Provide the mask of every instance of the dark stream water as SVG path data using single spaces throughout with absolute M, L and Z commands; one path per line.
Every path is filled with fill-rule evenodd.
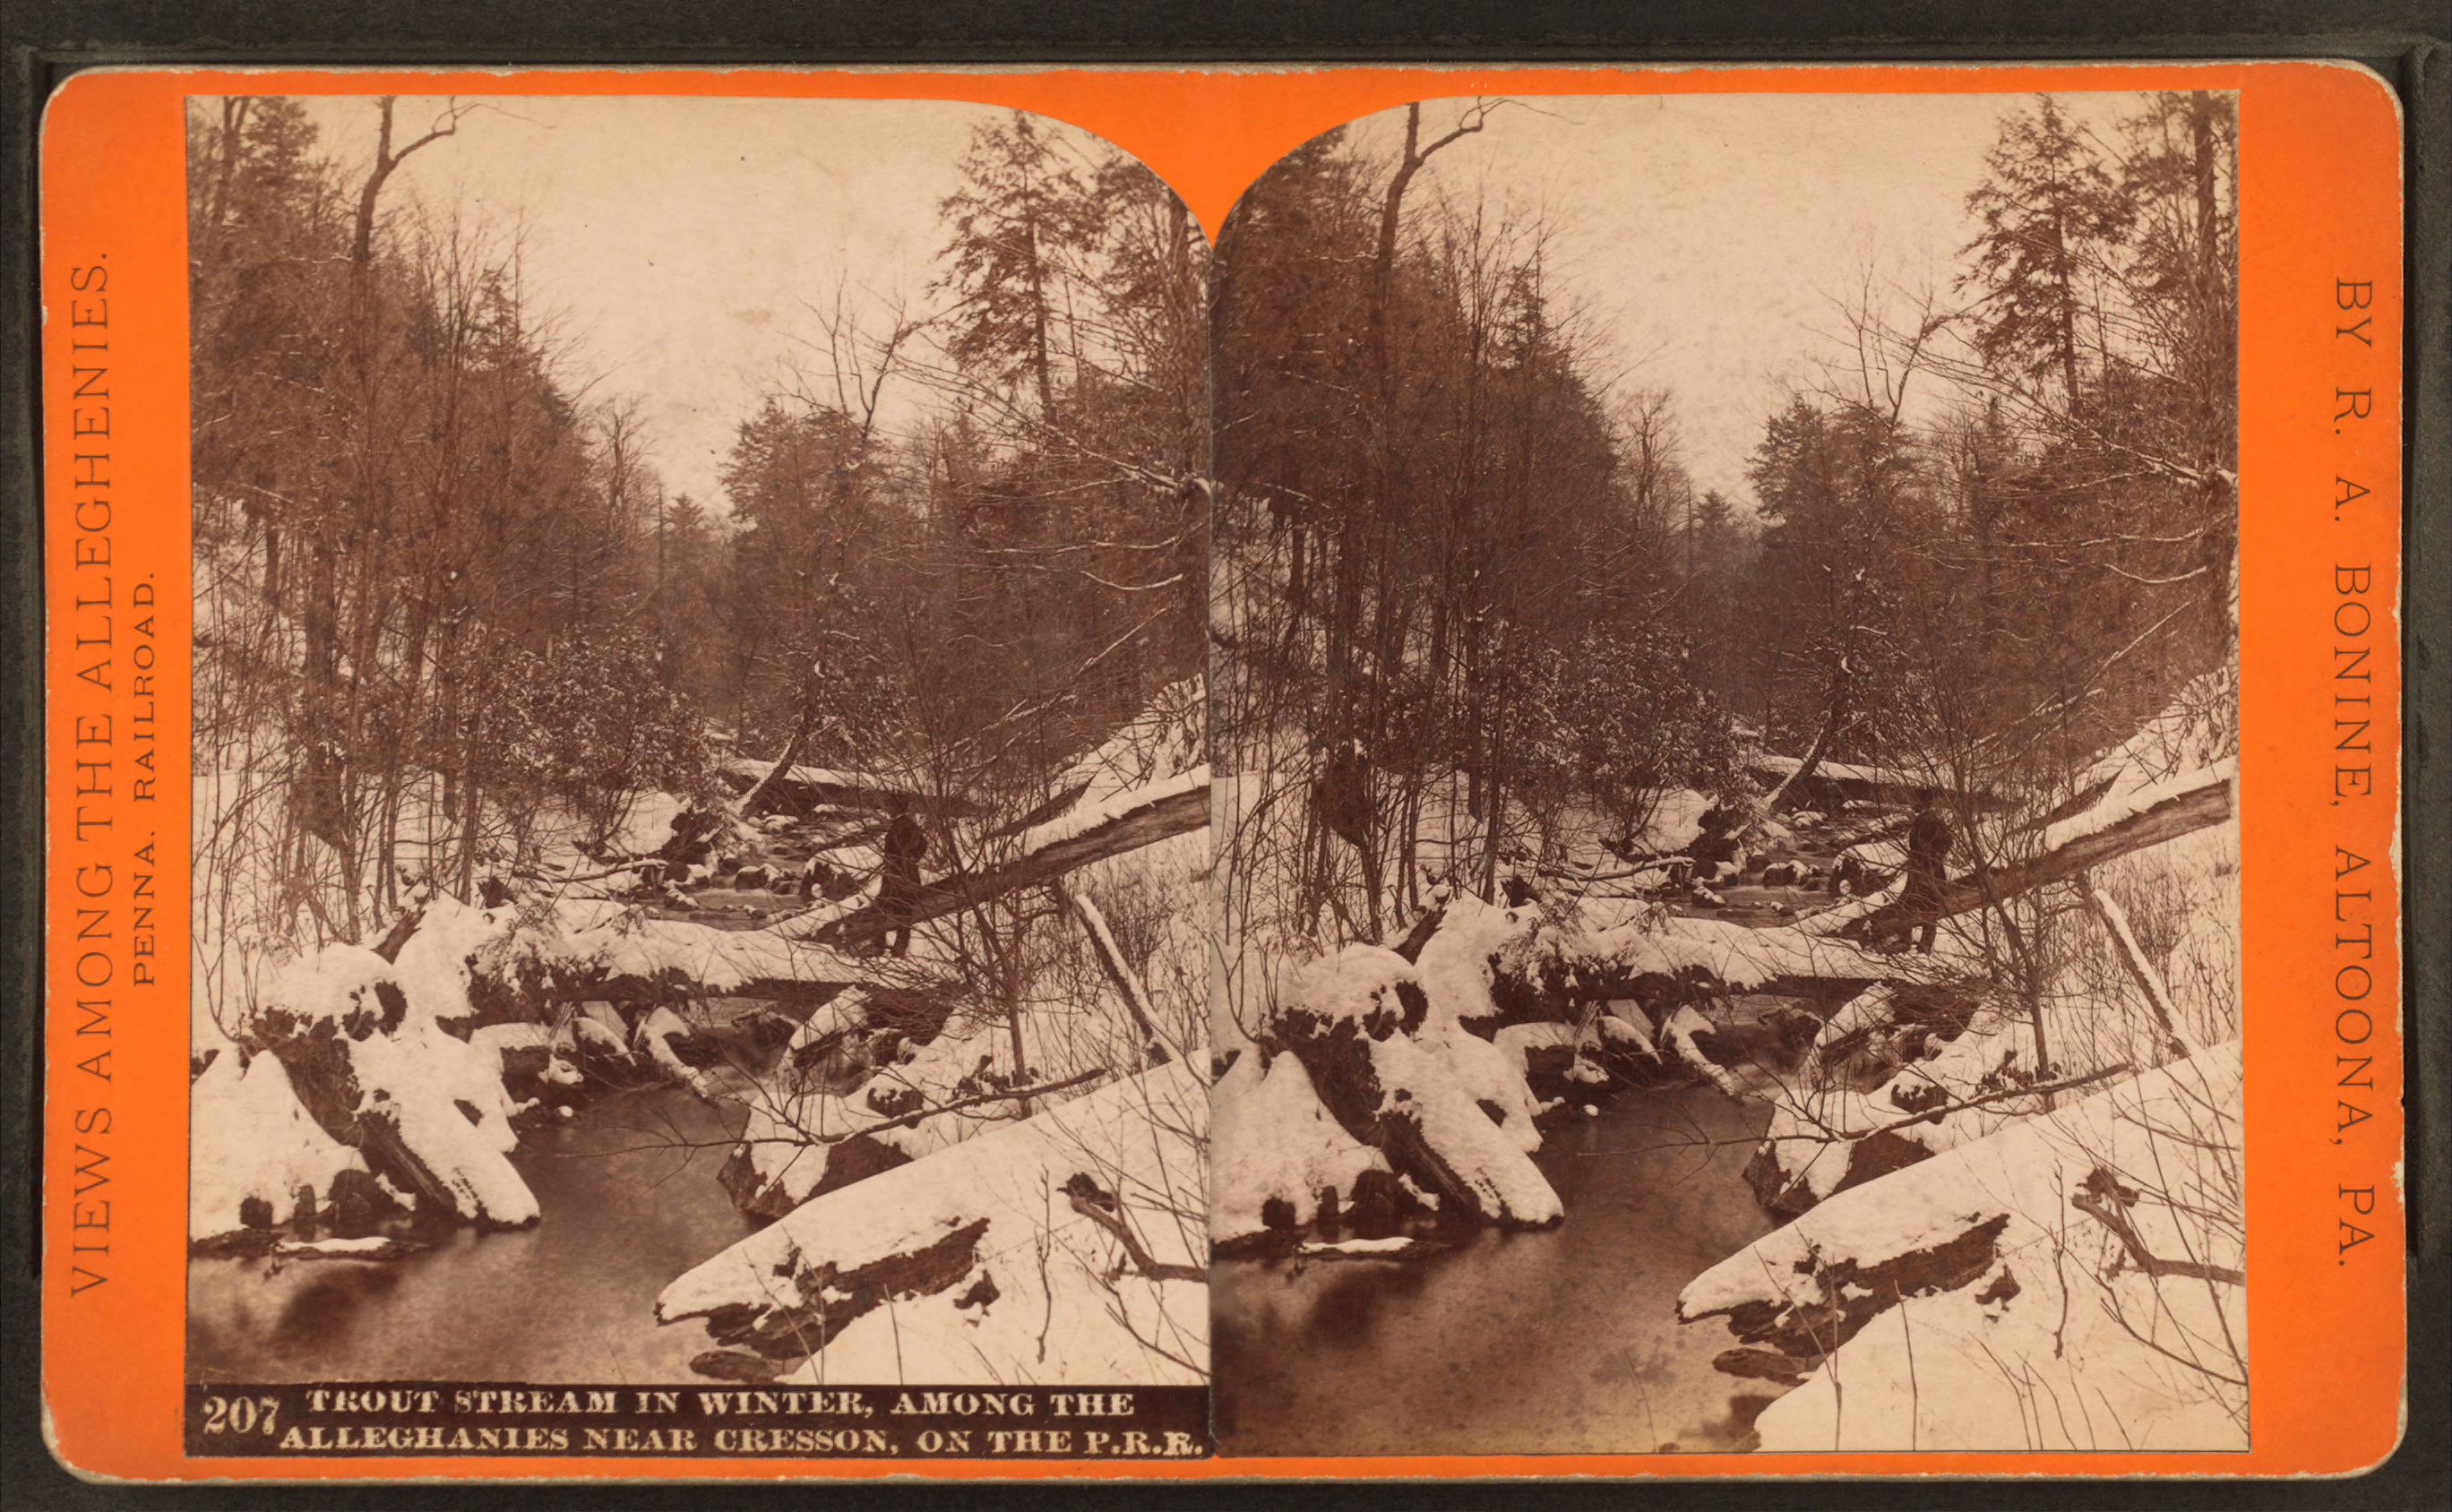
M 1629 1093 L 1594 1117 L 1556 1128 L 1535 1159 L 1563 1199 L 1567 1217 L 1552 1229 L 1522 1233 L 1480 1232 L 1424 1261 L 1246 1261 L 1222 1263 L 1213 1273 L 1216 1419 L 1222 1452 L 1269 1455 L 1707 1451 L 1751 1447 L 1751 1424 L 1773 1389 L 1714 1370 L 1710 1361 L 1735 1343 L 1720 1320 L 1680 1326 L 1673 1300 L 1690 1279 L 1774 1227 L 1741 1176 L 1769 1114 L 1704 1086 Z
M 651 1308 L 667 1283 L 751 1230 L 715 1179 L 742 1116 L 736 1108 L 719 1112 L 683 1090 L 656 1087 L 609 1095 L 528 1136 L 511 1158 L 540 1201 L 542 1221 L 524 1230 L 485 1233 L 456 1227 L 430 1247 L 399 1260 L 195 1259 L 188 1266 L 188 1375 L 197 1381 L 455 1380 L 603 1384 L 692 1381 L 687 1360 L 711 1345 L 697 1323 L 659 1328 Z
M 1734 1343 L 1718 1321 L 1682 1328 L 1673 1299 L 1691 1277 L 1773 1227 L 1740 1175 L 1767 1115 L 1702 1086 L 1625 1094 L 1596 1117 L 1559 1124 L 1536 1159 L 1567 1205 L 1562 1225 L 1533 1233 L 1476 1232 L 1425 1260 L 1221 1262 L 1213 1276 L 1216 1424 L 1227 1452 L 1271 1454 L 1636 1452 L 1744 1448 L 1770 1389 L 1712 1370 L 1711 1359 Z M 445 1230 L 429 1248 L 396 1261 L 198 1259 L 188 1263 L 188 1376 L 196 1381 L 448 1380 L 619 1383 L 694 1382 L 686 1363 L 710 1344 L 698 1325 L 655 1325 L 653 1299 L 673 1279 L 751 1230 L 715 1179 L 741 1116 L 672 1087 L 612 1094 L 531 1135 L 512 1157 L 540 1201 L 544 1219 L 524 1231 Z

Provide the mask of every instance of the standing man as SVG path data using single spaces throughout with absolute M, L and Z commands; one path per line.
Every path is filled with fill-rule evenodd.
M 892 819 L 883 841 L 879 909 L 888 927 L 887 948 L 897 957 L 907 954 L 916 905 L 920 892 L 920 861 L 929 847 L 926 835 L 910 812 L 909 798 L 899 795 L 891 801 Z
M 1917 809 L 1908 831 L 1904 900 L 1919 922 L 1916 927 L 1916 948 L 1921 954 L 1933 952 L 1946 875 L 1946 862 L 1954 835 L 1938 805 L 1935 791 L 1928 787 L 1917 792 Z

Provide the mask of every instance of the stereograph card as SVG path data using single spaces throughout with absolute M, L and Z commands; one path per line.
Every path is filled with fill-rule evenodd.
M 2392 91 L 2356 66 L 2280 63 L 1906 68 L 446 71 L 93 70 L 57 93 L 41 142 L 49 910 L 42 1250 L 47 1432 L 79 1475 L 122 1479 L 2350 1474 L 2391 1453 L 2403 1421 L 2400 123 Z

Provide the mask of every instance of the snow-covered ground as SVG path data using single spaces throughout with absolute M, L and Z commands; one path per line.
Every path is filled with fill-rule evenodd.
M 2237 1448 L 2245 1444 L 2244 1245 L 2238 1034 L 2238 830 L 2231 819 L 2119 857 L 2032 900 L 2024 945 L 2036 963 L 2026 992 L 1991 989 L 1957 1027 L 1880 984 L 1841 1008 L 1773 1098 L 1774 1117 L 1750 1173 L 1766 1201 L 1802 1217 L 1694 1282 L 1680 1304 L 1684 1317 L 1724 1316 L 1743 1340 L 1773 1343 L 1808 1374 L 1756 1424 L 1766 1448 Z M 2080 780 L 2086 806 L 2041 830 L 2045 851 L 2101 833 L 2176 795 L 2233 780 L 2238 752 L 2226 673 L 2201 681 Z
M 1283 878 L 1246 879 L 1221 1040 L 1237 1057 L 1217 1089 L 1215 1237 L 1229 1244 L 1315 1223 L 1328 1204 L 1390 1168 L 1493 1223 L 1542 1223 L 1558 1209 L 1525 1153 L 1542 1145 L 1533 1063 L 1572 1082 L 1611 1056 L 1707 1082 L 1772 1112 L 1749 1179 L 1791 1226 L 1695 1281 L 1686 1316 L 1729 1316 L 1745 1341 L 1776 1343 L 1787 1358 L 1764 1379 L 1805 1378 L 1759 1424 L 1767 1447 L 2228 1447 L 2244 1432 L 2239 1197 L 2236 822 L 2201 828 L 2011 899 L 2016 936 L 1987 911 L 1947 923 L 1930 954 L 1865 946 L 1845 936 L 1901 895 L 1897 883 L 1777 922 L 1693 916 L 1665 867 L 1633 885 L 1569 840 L 1546 860 L 1536 900 L 1505 908 L 1434 878 L 1434 925 L 1393 924 L 1380 942 L 1307 950 L 1284 913 Z M 1958 854 L 2027 858 L 2117 825 L 2175 795 L 2233 780 L 2237 756 L 2225 676 L 2217 674 L 2086 776 L 2086 807 L 2051 819 L 2003 805 L 1981 817 Z M 1807 835 L 1895 874 L 1898 842 L 1804 815 L 1750 829 L 1744 843 L 1786 854 Z M 1808 993 L 1828 1017 L 1797 1037 L 1792 1008 L 1755 1018 L 1731 994 Z M 1289 824 L 1249 779 L 1229 785 L 1223 810 L 1240 826 Z
M 281 1254 L 389 1259 L 391 1242 L 320 1235 L 345 1176 L 432 1221 L 512 1227 L 539 1220 L 538 1201 L 509 1159 L 528 1120 L 569 1111 L 599 1070 L 661 1076 L 702 1098 L 744 1106 L 746 1120 L 722 1185 L 747 1210 L 785 1216 L 810 1243 L 888 1263 L 915 1213 L 942 1198 L 994 1224 L 949 1291 L 885 1286 L 880 1314 L 836 1318 L 828 1351 L 798 1351 L 812 1379 L 1118 1383 L 1199 1380 L 1206 1371 L 1207 840 L 1196 831 L 1078 865 L 1062 876 L 1063 907 L 1016 908 L 992 937 L 969 910 L 917 925 L 907 955 L 886 956 L 815 942 L 824 926 L 875 902 L 877 859 L 868 832 L 830 812 L 745 822 L 716 814 L 706 863 L 643 877 L 622 860 L 652 856 L 674 835 L 681 800 L 649 794 L 590 855 L 560 829 L 525 840 L 525 864 L 498 874 L 508 901 L 479 909 L 425 887 L 405 893 L 405 913 L 356 920 L 357 944 L 305 909 L 280 913 L 260 854 L 227 844 L 202 880 L 228 890 L 199 933 L 216 970 L 198 972 L 192 1238 L 211 1252 L 260 1253 L 269 1227 L 295 1224 Z M 1207 791 L 1196 679 L 1058 775 L 1069 806 L 1027 835 L 969 812 L 937 816 L 965 865 L 992 867 Z M 864 856 L 866 884 L 836 898 L 796 896 L 810 847 L 839 872 Z M 250 802 L 245 781 L 201 780 L 200 825 L 222 824 Z

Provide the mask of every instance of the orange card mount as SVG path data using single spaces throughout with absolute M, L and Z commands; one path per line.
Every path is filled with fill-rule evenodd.
M 49 871 L 42 1240 L 45 1431 L 71 1470 L 100 1480 L 2356 1474 L 2395 1449 L 2405 1392 L 2400 916 L 2401 127 L 2392 91 L 2354 66 L 2280 63 L 2088 67 L 86 72 L 52 99 L 41 141 Z

